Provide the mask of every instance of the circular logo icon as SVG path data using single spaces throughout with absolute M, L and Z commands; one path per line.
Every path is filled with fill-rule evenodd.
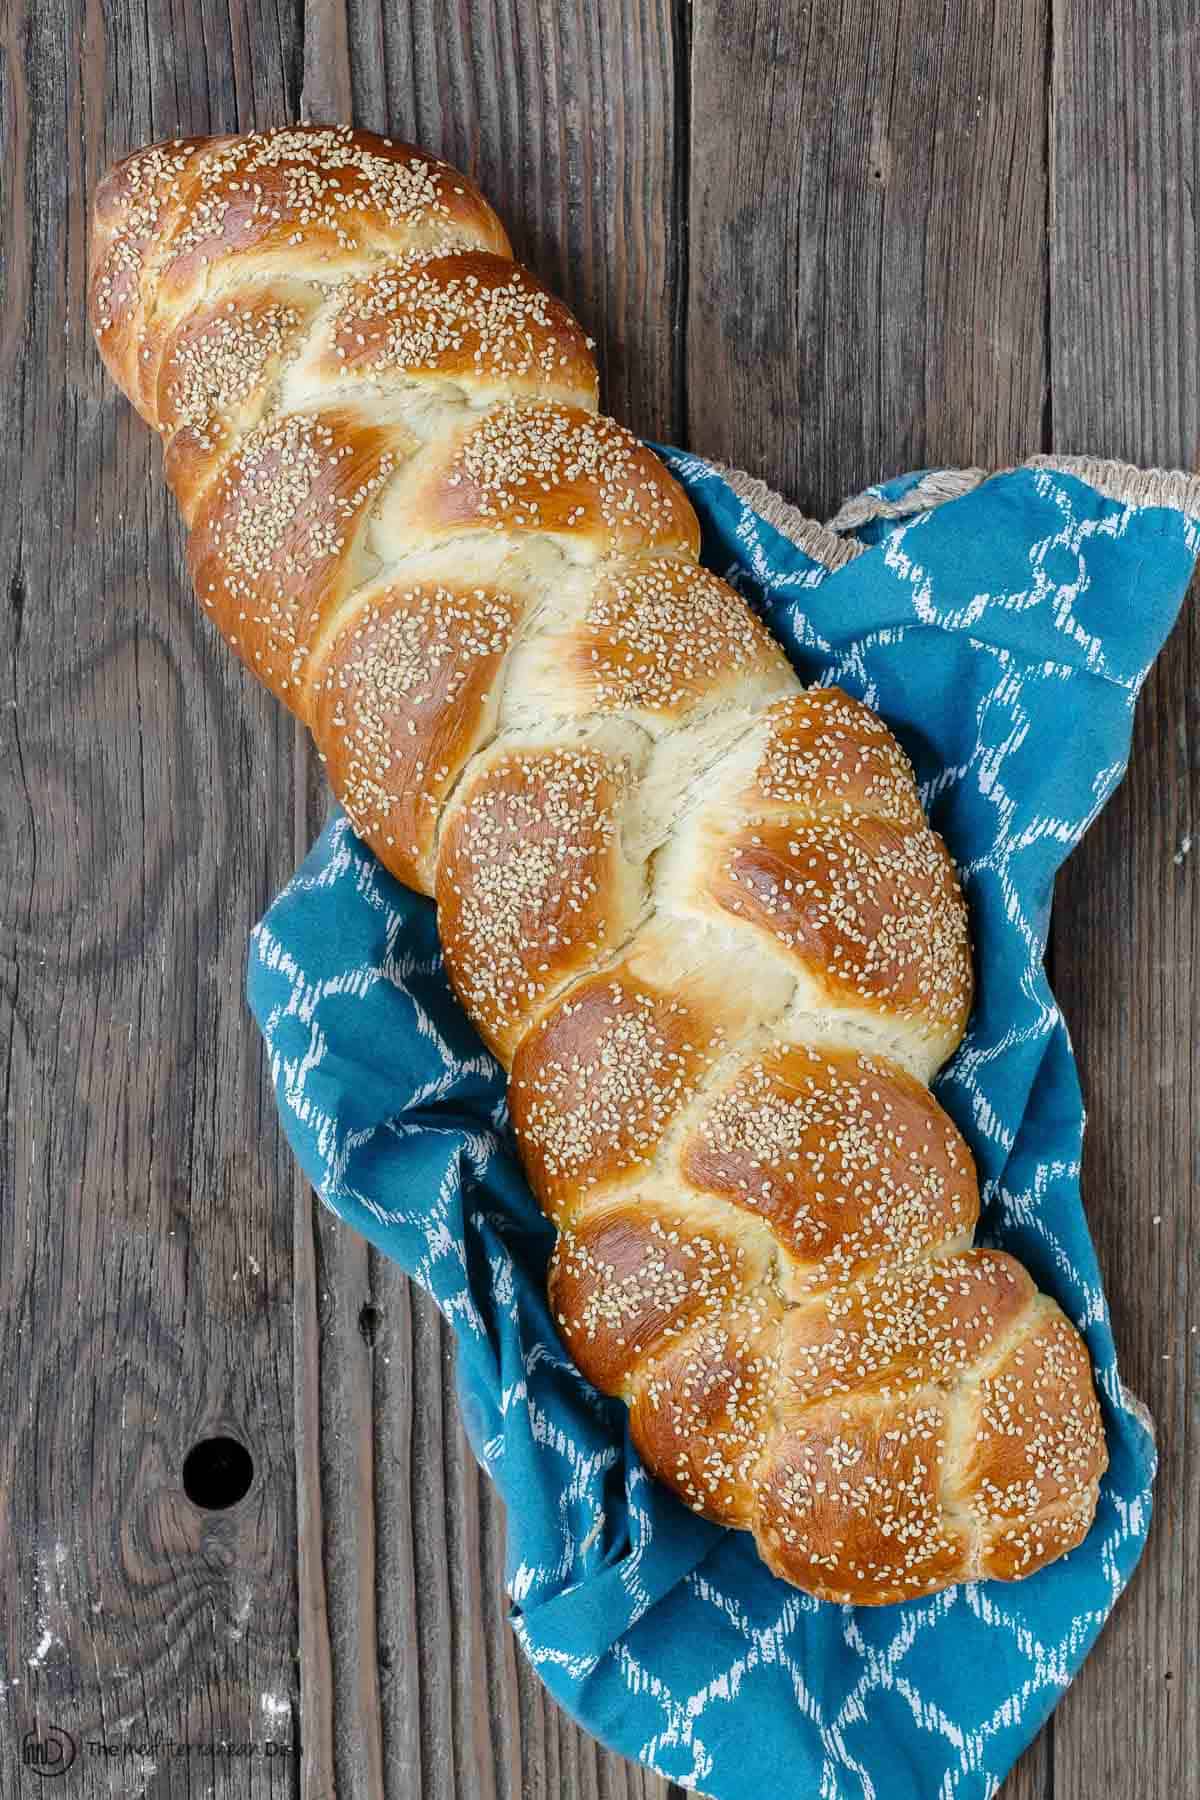
M 78 1747 L 70 1733 L 56 1726 L 28 1729 L 21 1741 L 21 1760 L 23 1765 L 41 1778 L 61 1776 L 75 1761 Z

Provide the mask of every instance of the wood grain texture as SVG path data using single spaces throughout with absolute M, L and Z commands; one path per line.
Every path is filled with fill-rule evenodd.
M 288 1757 L 191 1762 L 121 1751 L 148 1738 L 292 1740 L 297 1720 L 290 1166 L 240 992 L 247 931 L 291 862 L 289 725 L 215 652 L 182 580 L 180 534 L 159 475 L 157 447 L 105 380 L 86 328 L 83 293 L 88 195 L 109 159 L 156 135 L 279 121 L 293 112 L 297 17 L 289 5 L 242 6 L 8 0 L 2 20 L 6 284 L 0 534 L 4 692 L 0 765 L 4 1201 L 0 1230 L 0 1395 L 1 1789 L 29 1791 L 18 1760 L 23 1732 L 58 1724 L 81 1742 L 74 1794 L 168 1795 L 220 1786 L 231 1797 L 292 1793 L 295 1773 Z M 181 1466 L 195 1441 L 224 1433 L 248 1445 L 256 1468 L 248 1497 L 230 1512 L 200 1510 L 184 1494 Z M 89 1756 L 84 1743 L 104 1734 L 117 1760 Z
M 928 464 L 1004 464 L 1039 448 L 1044 384 L 1046 15 L 1042 0 L 966 0 L 944 9 L 902 0 L 778 6 L 771 0 L 696 0 L 693 6 L 687 358 L 690 447 L 748 468 L 818 515 L 879 477 Z
M 1200 1789 L 1200 1139 L 1200 612 L 1193 594 L 1140 699 L 1128 778 L 1059 878 L 1054 929 L 1055 984 L 1077 1048 L 1089 1112 L 1083 1187 L 1109 1289 L 1124 1379 L 1149 1405 L 1158 1423 L 1160 1459 L 1155 1520 L 1143 1565 L 1056 1717 L 1054 1772 L 1055 1800 L 1090 1800 L 1095 1794 L 1196 1795 Z M 1200 412 L 1197 168 L 1200 163 L 1200 6 L 1137 0 L 1101 14 L 1076 0 L 1056 0 L 1053 36 L 1052 428 L 1055 448 L 1078 446 L 1139 461 L 1198 467 Z

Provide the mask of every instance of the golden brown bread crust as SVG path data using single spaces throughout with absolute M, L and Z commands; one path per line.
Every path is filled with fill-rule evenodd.
M 533 1191 L 560 1231 L 549 1287 L 562 1338 L 596 1386 L 624 1397 L 645 1464 L 700 1513 L 751 1532 L 770 1567 L 816 1596 L 879 1605 L 980 1576 L 1021 1577 L 1078 1543 L 1090 1525 L 1106 1451 L 1086 1351 L 1070 1324 L 1010 1257 L 970 1246 L 979 1206 L 971 1155 L 926 1085 L 963 1035 L 972 993 L 966 914 L 948 851 L 927 825 L 909 762 L 880 719 L 838 689 L 802 690 L 782 653 L 732 587 L 698 567 L 699 525 L 685 495 L 654 455 L 597 408 L 592 347 L 569 312 L 516 263 L 500 222 L 467 178 L 418 150 L 348 129 L 297 128 L 152 146 L 118 164 L 96 194 L 88 305 L 103 359 L 163 443 L 166 472 L 192 533 L 189 559 L 199 599 L 246 664 L 308 725 L 353 826 L 399 880 L 436 897 L 447 968 L 465 1008 L 510 1070 L 510 1115 Z
M 828 1404 L 805 1415 L 803 1426 L 776 1433 L 766 1474 L 759 1484 L 753 1528 L 761 1552 L 772 1570 L 807 1590 L 839 1602 L 873 1605 L 903 1601 L 981 1572 L 973 1553 L 973 1534 L 967 1521 L 946 1505 L 946 1473 L 951 1432 L 949 1404 L 939 1389 L 911 1396 L 863 1398 L 852 1407 Z
M 588 744 L 499 751 L 485 760 L 456 805 L 441 837 L 436 884 L 440 936 L 451 980 L 486 1040 L 506 1063 L 546 1000 L 575 976 L 583 974 L 630 934 L 647 902 L 641 870 L 630 867 L 623 855 L 618 826 L 632 775 L 629 759 Z
M 653 1212 L 635 1197 L 608 1201 L 588 1209 L 585 1218 L 562 1232 L 551 1269 L 550 1294 L 559 1328 L 580 1367 L 598 1387 L 616 1393 L 641 1369 L 647 1352 L 662 1349 L 700 1323 L 713 1321 L 744 1304 L 746 1292 L 766 1290 L 770 1243 L 765 1233 L 741 1239 L 715 1209 Z M 765 1303 L 778 1306 L 767 1291 Z
M 560 1226 L 591 1194 L 629 1183 L 654 1163 L 667 1133 L 729 1042 L 720 1010 L 704 996 L 692 993 L 684 999 L 626 962 L 580 981 L 523 1038 L 512 1060 L 510 1108 L 526 1171 L 540 1204 Z
M 346 128 L 297 127 L 236 137 L 177 140 L 148 147 L 125 158 L 103 180 L 95 198 L 88 308 L 108 368 L 150 424 L 158 424 L 153 401 L 164 340 L 172 321 L 197 304 L 214 284 L 226 289 L 262 275 L 287 276 L 330 284 L 365 269 L 366 259 L 464 244 L 508 257 L 512 249 L 499 220 L 476 189 L 447 165 L 412 146 Z
M 524 610 L 521 600 L 491 585 L 472 587 L 436 582 L 361 588 L 337 616 L 310 679 L 313 701 L 312 727 L 331 785 L 358 834 L 407 885 L 427 894 L 434 893 L 436 829 L 442 805 L 495 721 L 494 687 Z
M 769 733 L 753 778 L 743 794 L 747 809 L 762 816 L 803 814 L 873 816 L 901 828 L 921 829 L 926 823 L 908 759 L 878 716 L 839 689 L 814 688 L 776 704 L 767 715 Z
M 163 247 L 175 223 L 192 168 L 197 161 L 219 152 L 220 146 L 235 140 L 194 138 L 154 144 L 131 154 L 109 171 L 94 195 L 89 259 L 88 309 L 98 347 L 110 373 L 149 424 L 158 426 L 153 404 L 143 397 L 140 363 L 149 360 L 149 345 L 143 340 L 145 303 L 154 291 L 154 273 Z
M 579 686 L 581 710 L 625 714 L 652 729 L 682 718 L 703 701 L 716 706 L 732 702 L 750 678 L 784 677 L 787 664 L 779 647 L 741 598 L 726 583 L 676 556 L 653 556 L 596 581 L 587 610 L 574 635 L 555 646 Z
M 963 1472 L 962 1490 L 983 1533 L 983 1559 L 986 1572 L 1009 1580 L 1032 1572 L 1077 1543 L 1090 1521 L 1086 1497 L 1106 1465 L 1102 1438 L 1098 1441 L 1087 1353 L 1078 1335 L 1053 1303 L 1040 1295 L 1026 1313 L 1024 1334 L 1015 1334 L 979 1381 L 970 1450 Z
M 187 312 L 174 329 L 165 330 L 153 398 L 153 414 L 164 440 L 164 471 L 187 523 L 192 524 L 199 498 L 240 436 L 259 423 L 286 358 L 304 338 L 319 304 L 320 290 L 299 281 L 268 281 Z
M 922 1083 L 882 1058 L 842 1048 L 780 1042 L 739 1067 L 734 1077 L 715 1091 L 682 1144 L 681 1177 L 700 1192 L 718 1196 L 766 1221 L 782 1251 L 779 1283 L 794 1299 L 868 1276 L 881 1261 L 912 1257 L 969 1236 L 978 1217 L 978 1195 L 971 1156 L 959 1133 Z
M 718 906 L 768 934 L 818 978 L 831 1000 L 886 1006 L 894 1016 L 943 1027 L 954 1041 L 961 1037 L 969 1007 L 969 952 L 965 921 L 953 901 L 957 886 L 952 863 L 940 840 L 925 827 L 906 831 L 870 814 L 849 814 L 837 819 L 751 820 L 717 845 L 707 889 Z
M 1025 1310 L 1035 1291 L 1028 1275 L 1012 1258 L 995 1251 L 974 1249 L 887 1263 L 862 1280 L 828 1289 L 789 1310 L 781 1333 L 779 1407 L 781 1417 L 793 1422 L 813 1403 L 852 1396 L 857 1400 L 873 1392 L 889 1394 L 932 1385 L 947 1387 L 988 1353 Z
M 699 524 L 679 485 L 638 439 L 614 421 L 575 406 L 514 399 L 501 402 L 430 448 L 408 480 L 399 484 L 390 509 L 397 540 L 407 544 L 483 532 L 501 534 L 507 539 L 533 533 L 558 546 L 575 561 L 663 548 L 695 556 L 699 546 Z
M 411 441 L 349 406 L 305 411 L 269 418 L 242 436 L 194 514 L 188 548 L 190 573 L 198 596 L 230 644 L 265 685 L 308 722 L 307 666 L 317 630 L 369 573 L 361 546 L 373 504 Z
M 661 1341 L 653 1354 L 643 1359 L 629 1390 L 632 1428 L 640 1450 L 651 1471 L 674 1488 L 693 1510 L 719 1523 L 753 1530 L 763 1475 L 763 1450 L 773 1431 L 773 1396 L 777 1367 L 777 1339 L 783 1306 L 767 1283 L 743 1287 L 722 1311 L 715 1310 L 685 1335 Z
M 305 371 L 316 384 L 355 379 L 386 387 L 398 378 L 439 378 L 468 395 L 474 406 L 517 396 L 559 400 L 594 410 L 598 401 L 598 379 L 587 338 L 569 311 L 527 270 L 500 254 L 462 249 L 453 254 L 415 254 L 384 262 L 361 280 L 346 283 L 312 341 Z

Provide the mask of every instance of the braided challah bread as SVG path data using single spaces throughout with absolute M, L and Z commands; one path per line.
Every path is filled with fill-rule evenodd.
M 629 1403 L 634 1438 L 648 1467 L 707 1517 L 751 1531 L 769 1567 L 815 1596 L 871 1604 L 903 1600 L 968 1578 L 1024 1576 L 1078 1543 L 1089 1528 L 1107 1455 L 1087 1356 L 1066 1318 L 1010 1256 L 972 1246 L 979 1196 L 969 1150 L 926 1086 L 962 1037 L 972 994 L 966 915 L 949 855 L 926 823 L 908 762 L 878 717 L 837 689 L 807 690 L 735 590 L 698 566 L 699 524 L 683 492 L 651 452 L 597 409 L 597 370 L 581 327 L 512 256 L 501 224 L 469 180 L 418 150 L 361 132 L 305 126 L 246 136 L 172 141 L 137 152 L 106 177 L 95 202 L 90 311 L 105 363 L 164 445 L 166 473 L 190 529 L 190 564 L 199 600 L 249 667 L 309 728 L 351 824 L 399 880 L 436 899 L 447 968 L 464 1007 L 509 1072 L 511 1115 L 532 1188 L 560 1233 L 549 1284 L 558 1329 L 589 1379 Z

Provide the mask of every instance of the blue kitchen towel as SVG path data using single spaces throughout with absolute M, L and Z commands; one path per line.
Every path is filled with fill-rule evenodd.
M 1042 968 L 1054 873 L 1122 778 L 1137 691 L 1180 606 L 1199 550 L 1200 484 L 1192 478 L 1076 459 L 1043 459 L 986 479 L 979 471 L 932 471 L 872 489 L 827 528 L 810 524 L 755 481 L 668 449 L 703 523 L 704 558 L 759 610 L 807 682 L 841 685 L 881 713 L 913 759 L 926 808 L 957 860 L 971 910 L 979 987 L 969 1033 L 936 1090 L 971 1144 L 984 1189 L 983 1239 L 1015 1252 L 1085 1333 L 1100 1383 L 1111 1459 L 1094 1528 L 1080 1549 L 1021 1584 L 976 1583 L 893 1608 L 857 1609 L 816 1602 L 770 1575 L 747 1537 L 699 1521 L 646 1475 L 629 1441 L 624 1406 L 595 1394 L 561 1349 L 542 1288 L 553 1235 L 524 1182 L 507 1125 L 502 1074 L 455 1003 L 443 972 L 432 904 L 393 881 L 337 814 L 253 935 L 248 981 L 289 1139 L 324 1202 L 434 1294 L 457 1334 L 459 1394 L 472 1446 L 506 1500 L 512 1620 L 525 1651 L 556 1699 L 602 1741 L 715 1800 L 752 1800 L 777 1789 L 822 1800 L 925 1800 L 992 1796 L 1079 1666 L 1138 1560 L 1148 1528 L 1155 1454 L 1148 1418 L 1120 1384 L 1101 1278 L 1080 1198 L 1081 1094 L 1067 1033 Z

